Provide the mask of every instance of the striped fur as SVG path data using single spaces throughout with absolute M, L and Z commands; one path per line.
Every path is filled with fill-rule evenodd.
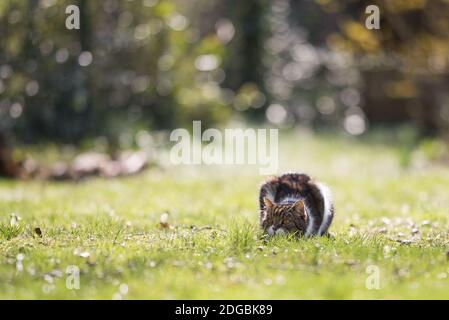
M 315 235 L 321 236 L 326 234 L 333 220 L 334 210 L 332 199 L 332 195 L 328 187 L 323 184 L 313 181 L 308 175 L 295 173 L 288 173 L 281 176 L 272 178 L 265 182 L 261 187 L 259 196 L 260 208 L 260 225 L 265 232 L 275 234 L 278 227 L 284 231 L 298 233 L 308 237 Z M 302 202 L 302 206 L 297 205 Z M 284 227 L 282 221 L 286 224 Z

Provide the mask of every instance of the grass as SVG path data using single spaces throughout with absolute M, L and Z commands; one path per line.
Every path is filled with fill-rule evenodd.
M 419 155 L 411 155 L 411 167 L 401 168 L 402 149 L 400 143 L 362 142 L 343 137 L 313 137 L 301 132 L 283 137 L 280 155 L 281 171 L 296 170 L 308 172 L 329 184 L 335 194 L 336 218 L 331 229 L 334 237 L 297 240 L 286 237 L 262 238 L 258 229 L 257 196 L 258 185 L 263 178 L 257 174 L 257 168 L 218 168 L 196 167 L 154 168 L 137 177 L 111 180 L 92 179 L 79 183 L 58 183 L 0 181 L 0 299 L 177 299 L 239 299 L 243 298 L 258 299 L 404 299 L 425 298 L 448 299 L 449 271 L 448 252 L 449 169 L 423 163 Z M 74 266 L 80 270 L 80 290 L 71 290 L 65 285 L 74 281 L 67 273 Z M 372 280 L 373 270 L 378 271 L 379 289 L 368 289 L 366 285 Z M 160 227 L 160 215 L 169 211 L 169 229 Z M 13 212 L 21 218 L 18 226 L 10 226 L 9 218 Z M 35 232 L 36 227 L 42 231 L 41 236 Z
M 22 233 L 22 227 L 19 225 L 13 225 L 4 224 L 0 225 L 0 234 L 2 237 L 3 238 L 7 240 L 10 240 L 18 236 Z

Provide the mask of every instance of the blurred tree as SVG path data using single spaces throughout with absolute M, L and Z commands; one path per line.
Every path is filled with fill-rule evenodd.
M 224 79 L 222 65 L 226 51 L 225 45 L 220 41 L 213 27 L 206 30 L 200 30 L 197 22 L 192 20 L 180 11 L 194 12 L 195 4 L 187 4 L 183 1 L 167 0 L 122 1 L 114 0 L 95 2 L 85 0 L 31 1 L 10 0 L 0 4 L 0 39 L 4 45 L 0 57 L 0 125 L 6 130 L 13 130 L 19 138 L 32 143 L 42 138 L 76 143 L 86 136 L 105 135 L 111 141 L 125 141 L 118 138 L 122 133 L 129 134 L 138 129 L 166 129 L 182 125 L 190 127 L 192 119 L 202 119 L 206 126 L 226 121 L 230 115 L 228 91 L 220 86 Z M 65 7 L 70 4 L 79 5 L 81 17 L 81 30 L 67 30 L 65 26 Z M 209 1 L 211 11 L 221 1 Z
M 445 1 L 414 0 L 410 1 L 396 0 L 367 2 L 354 0 L 323 0 L 303 1 L 277 0 L 272 2 L 268 20 L 272 33 L 266 43 L 264 60 L 267 66 L 265 85 L 274 104 L 267 107 L 267 120 L 278 125 L 292 125 L 296 123 L 307 125 L 323 125 L 327 128 L 342 126 L 349 134 L 358 135 L 366 131 L 368 123 L 411 123 L 421 128 L 423 133 L 432 133 L 446 131 L 449 124 L 449 97 L 447 93 L 449 61 L 449 3 Z M 381 16 L 381 30 L 368 30 L 365 26 L 367 5 L 379 5 Z
M 21 172 L 21 168 L 19 164 L 13 159 L 12 150 L 7 140 L 6 134 L 0 130 L 0 177 L 8 177 L 10 178 L 19 176 Z
M 363 83 L 364 110 L 371 121 L 392 123 L 412 121 L 427 133 L 441 132 L 449 127 L 449 97 L 445 91 L 449 84 L 449 2 L 440 0 L 415 0 L 411 1 L 395 0 L 379 0 L 372 3 L 379 6 L 381 15 L 381 27 L 378 31 L 365 29 L 365 9 L 367 4 L 362 1 L 341 1 L 337 4 L 333 1 L 318 1 L 323 11 L 332 12 L 336 15 L 339 32 L 334 32 L 329 35 L 327 41 L 331 47 L 351 53 L 357 58 L 358 67 L 361 72 Z
M 265 105 L 267 92 L 265 90 L 264 77 L 266 70 L 263 63 L 264 53 L 264 44 L 269 34 L 269 29 L 267 26 L 267 16 L 269 12 L 270 2 L 263 0 L 255 1 L 226 1 L 226 12 L 229 12 L 229 17 L 233 23 L 235 30 L 235 39 L 230 45 L 229 49 L 230 53 L 227 57 L 226 70 L 227 77 L 225 83 L 233 90 L 237 92 L 237 98 L 234 103 L 237 110 L 244 111 L 247 118 L 259 120 L 264 119 L 263 106 Z
M 107 0 L 103 1 L 71 0 L 7 0 L 0 3 L 0 128 L 24 141 L 35 142 L 43 139 L 67 142 L 79 142 L 86 137 L 104 137 L 113 144 L 132 145 L 137 132 L 191 126 L 191 120 L 202 120 L 204 127 L 223 124 L 233 117 L 259 121 L 265 119 L 274 126 L 302 125 L 344 129 L 354 136 L 365 132 L 369 123 L 410 121 L 430 132 L 447 128 L 449 123 L 449 96 L 447 92 L 449 68 L 449 2 L 441 0 L 379 0 L 372 2 L 381 8 L 381 30 L 365 29 L 366 2 L 361 0 L 253 1 L 199 0 L 193 1 L 171 0 Z M 65 29 L 65 7 L 74 4 L 79 5 L 81 16 L 81 30 Z

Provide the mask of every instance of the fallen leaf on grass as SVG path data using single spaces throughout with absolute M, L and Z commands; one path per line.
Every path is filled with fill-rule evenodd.
M 36 234 L 40 237 L 42 237 L 42 232 L 40 228 L 38 227 L 37 226 L 34 230 Z

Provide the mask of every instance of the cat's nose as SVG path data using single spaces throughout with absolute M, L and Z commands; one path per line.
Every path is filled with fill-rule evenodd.
M 277 230 L 276 228 L 275 234 L 278 235 L 284 235 L 286 233 L 284 229 L 282 228 L 278 228 Z
M 282 235 L 286 233 L 285 229 L 284 229 L 281 227 L 272 225 L 268 228 L 267 233 L 270 235 Z

